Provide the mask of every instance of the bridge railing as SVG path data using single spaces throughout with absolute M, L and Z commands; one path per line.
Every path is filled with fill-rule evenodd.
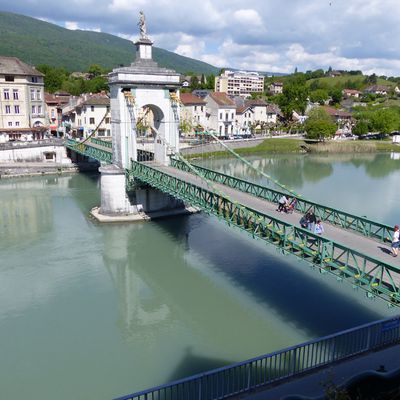
M 329 273 L 336 276 L 338 280 L 347 281 L 355 287 L 363 289 L 371 297 L 379 297 L 394 305 L 400 305 L 400 269 L 394 266 L 365 255 L 356 250 L 318 235 L 312 233 L 308 230 L 301 228 L 232 201 L 227 197 L 200 185 L 190 183 L 158 170 L 150 166 L 137 162 L 132 162 L 132 167 L 127 172 L 129 178 L 137 179 L 203 210 L 208 213 L 217 217 L 230 225 L 237 227 L 256 238 L 263 240 L 281 249 L 283 253 L 291 254 L 306 261 L 324 273 Z
M 112 163 L 112 151 L 107 149 L 101 149 L 97 147 L 90 146 L 90 141 L 89 143 L 85 142 L 79 142 L 73 139 L 66 139 L 65 146 L 71 150 L 85 156 L 90 157 L 99 161 L 102 161 L 106 163 Z
M 93 137 L 90 138 L 90 142 L 91 142 L 98 145 L 108 148 L 112 149 L 112 142 Z
M 357 232 L 363 235 L 384 242 L 389 242 L 394 228 L 391 226 L 380 223 L 361 216 L 357 216 L 334 208 L 325 206 L 302 198 L 297 198 L 296 210 L 301 213 L 306 214 L 309 210 L 313 210 L 317 218 L 339 227 Z M 276 190 L 225 174 L 194 164 L 192 165 L 207 179 L 214 182 L 223 184 L 230 187 L 266 200 L 273 203 L 278 203 L 279 198 L 286 193 Z M 192 172 L 185 163 L 172 157 L 171 162 L 174 167 L 188 172 Z
M 321 367 L 328 366 L 334 362 L 342 360 L 400 342 L 400 316 L 367 324 L 331 335 L 287 348 L 282 350 L 237 363 L 146 390 L 120 397 L 114 400 L 211 400 L 227 398 L 231 396 L 267 386 L 273 383 L 285 380 L 305 372 L 309 372 Z

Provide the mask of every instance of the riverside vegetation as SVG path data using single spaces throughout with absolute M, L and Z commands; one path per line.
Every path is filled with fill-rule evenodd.
M 238 154 L 243 155 L 269 154 L 286 153 L 368 153 L 391 152 L 400 152 L 400 145 L 395 145 L 387 140 L 349 141 L 336 142 L 332 141 L 321 142 L 315 143 L 300 139 L 274 138 L 267 138 L 261 143 L 253 147 L 242 148 L 234 149 Z M 206 158 L 229 157 L 230 153 L 226 150 L 203 153 L 203 152 L 185 156 L 188 158 Z

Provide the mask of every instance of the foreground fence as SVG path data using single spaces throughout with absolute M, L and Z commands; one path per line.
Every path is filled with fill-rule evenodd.
M 266 387 L 271 384 L 330 364 L 357 355 L 386 346 L 395 344 L 400 342 L 400 317 L 375 322 L 291 347 L 283 350 L 193 376 L 164 385 L 121 397 L 114 400 L 209 400 L 224 399 L 237 394 L 244 393 L 259 388 Z

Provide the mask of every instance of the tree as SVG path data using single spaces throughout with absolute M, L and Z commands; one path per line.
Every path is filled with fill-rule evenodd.
M 61 89 L 64 81 L 66 80 L 68 75 L 67 71 L 63 68 L 58 68 L 43 64 L 36 68 L 45 75 L 44 80 L 45 90 L 51 93 L 53 93 Z
M 305 79 L 304 74 L 297 74 L 292 77 L 288 79 L 284 86 L 282 94 L 278 96 L 277 101 L 286 119 L 290 120 L 294 110 L 303 114 L 305 110 L 307 104 L 307 100 L 309 91 L 305 84 Z
M 329 96 L 327 91 L 323 89 L 319 89 L 312 91 L 310 94 L 310 100 L 313 102 L 317 102 L 321 104 L 321 105 L 324 104 L 325 100 L 327 100 Z
M 93 65 L 90 65 L 87 72 L 94 78 L 99 76 L 105 73 L 104 69 L 100 66 L 96 64 L 91 64 Z
M 310 111 L 308 118 L 305 123 L 304 128 L 305 126 L 306 136 L 307 138 L 312 139 L 324 140 L 334 135 L 337 129 L 336 125 L 332 120 L 330 116 L 326 111 L 321 108 L 317 108 Z
M 329 93 L 332 99 L 332 104 L 338 104 L 341 102 L 343 97 L 342 90 L 335 88 L 336 89 L 332 89 Z
M 199 81 L 197 77 L 198 76 L 193 76 L 191 79 L 190 87 L 192 91 L 193 90 L 199 89 L 200 85 L 199 86 Z
M 400 117 L 399 112 L 397 112 L 393 109 L 379 109 L 371 115 L 371 121 L 372 129 L 381 133 L 385 133 L 387 134 L 395 130 L 398 130 L 400 125 Z
M 368 133 L 369 132 L 369 128 L 368 123 L 366 120 L 359 120 L 353 128 L 352 131 L 353 134 L 358 135 L 364 135 Z

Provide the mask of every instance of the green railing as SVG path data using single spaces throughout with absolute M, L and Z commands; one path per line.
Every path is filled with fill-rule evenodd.
M 275 352 L 192 376 L 170 383 L 120 397 L 113 400 L 218 400 L 245 393 L 258 388 L 265 388 L 278 382 L 282 383 L 301 374 L 314 371 L 318 368 L 329 366 L 333 363 L 383 348 L 400 342 L 400 316 L 395 318 L 378 321 L 347 330 L 294 346 Z
M 137 179 L 147 184 L 197 207 L 227 223 L 249 233 L 252 237 L 260 239 L 281 249 L 284 254 L 288 253 L 305 260 L 323 272 L 333 274 L 340 280 L 346 281 L 366 291 L 369 297 L 379 297 L 394 305 L 400 305 L 400 269 L 391 265 L 367 256 L 355 250 L 338 243 L 314 234 L 307 230 L 290 224 L 255 210 L 234 202 L 220 194 L 182 180 L 167 174 L 147 165 L 132 161 L 131 170 L 127 170 L 128 180 Z
M 317 218 L 339 227 L 357 232 L 363 235 L 380 241 L 384 243 L 390 241 L 393 229 L 391 226 L 370 220 L 365 217 L 358 216 L 330 207 L 325 206 L 299 197 L 295 208 L 299 212 L 304 214 L 311 210 L 313 210 Z M 266 200 L 273 203 L 277 203 L 280 197 L 286 193 L 275 190 L 254 183 L 193 164 L 192 164 L 205 178 L 213 182 L 220 183 L 232 188 Z M 171 159 L 171 165 L 176 168 L 193 173 L 186 164 L 179 160 Z
M 91 139 L 90 137 L 90 142 L 91 142 L 98 145 L 108 148 L 112 149 L 112 142 L 110 141 L 106 141 L 98 138 L 92 137 Z
M 80 143 L 72 139 L 67 139 L 65 146 L 73 151 L 85 156 L 90 157 L 103 162 L 111 164 L 112 162 L 112 150 L 108 150 L 108 148 L 101 149 L 97 147 L 90 146 L 90 141 L 89 143 L 85 142 Z

